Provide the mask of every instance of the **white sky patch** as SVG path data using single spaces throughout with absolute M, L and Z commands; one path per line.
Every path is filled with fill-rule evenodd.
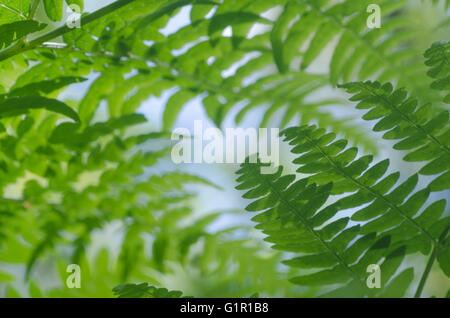
M 153 127 L 157 130 L 162 130 L 162 119 L 163 111 L 168 100 L 179 88 L 172 88 L 166 90 L 162 92 L 161 96 L 157 97 L 153 95 L 140 105 L 137 111 L 139 113 L 143 113 L 146 117 L 152 127 Z
M 214 56 L 210 56 L 207 60 L 207 64 L 210 66 L 216 61 L 216 57 Z
M 143 42 L 146 46 L 150 47 L 154 45 L 155 43 L 155 41 L 151 40 L 143 40 Z
M 136 69 L 132 69 L 131 71 L 125 74 L 124 75 L 124 79 L 128 79 L 138 74 L 138 71 Z
M 254 83 L 260 79 L 264 78 L 272 74 L 276 74 L 277 72 L 276 66 L 272 65 L 268 65 L 263 68 L 258 70 L 257 70 L 250 75 L 244 78 L 242 82 L 242 86 L 245 87 L 250 85 Z
M 205 19 L 209 19 L 213 17 L 218 7 L 216 6 L 212 8 L 205 17 Z
M 245 55 L 242 59 L 234 63 L 227 69 L 221 72 L 222 77 L 225 78 L 229 77 L 234 75 L 239 68 L 245 65 L 250 61 L 260 56 L 262 54 L 259 52 L 250 52 Z
M 283 11 L 283 7 L 279 5 L 276 6 L 271 8 L 264 12 L 259 15 L 264 18 L 272 21 L 276 21 Z
M 167 37 L 169 35 L 175 33 L 180 29 L 190 24 L 190 16 L 191 6 L 184 6 L 186 7 L 182 7 L 178 13 L 170 19 L 165 27 L 159 30 L 160 33 Z
M 232 27 L 230 26 L 228 26 L 223 30 L 222 35 L 224 37 L 232 37 Z
M 255 23 L 250 29 L 246 37 L 248 39 L 250 39 L 258 35 L 266 33 L 272 30 L 272 25 L 265 24 L 259 23 Z
M 28 171 L 25 171 L 24 175 L 22 178 L 18 178 L 15 183 L 11 183 L 7 185 L 7 186 L 3 188 L 3 196 L 4 198 L 21 200 L 23 196 L 22 192 L 27 182 L 33 180 L 37 181 L 40 185 L 42 187 L 47 187 L 48 185 L 48 180 Z
M 209 39 L 207 36 L 203 36 L 198 39 L 194 41 L 188 43 L 183 46 L 182 48 L 178 49 L 174 49 L 170 52 L 175 56 L 179 56 L 184 54 L 189 51 L 189 50 L 195 46 L 200 43 L 208 40 Z
M 148 60 L 145 62 L 148 67 L 151 68 L 156 66 L 157 65 L 153 62 Z

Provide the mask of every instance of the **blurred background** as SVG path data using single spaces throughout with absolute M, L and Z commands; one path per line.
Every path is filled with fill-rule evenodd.
M 242 192 L 235 190 L 237 164 L 185 164 L 175 165 L 167 156 L 159 159 L 158 163 L 145 170 L 143 179 L 163 175 L 168 172 L 179 171 L 202 177 L 218 186 L 195 184 L 189 185 L 188 193 L 195 194 L 189 202 L 192 213 L 182 220 L 184 226 L 193 226 L 198 220 L 210 216 L 214 216 L 206 228 L 211 237 L 207 239 L 199 239 L 191 245 L 187 262 L 167 261 L 164 270 L 153 265 L 143 269 L 137 276 L 128 278 L 127 282 L 135 283 L 144 281 L 171 289 L 182 290 L 184 294 L 202 297 L 247 297 L 257 292 L 260 296 L 279 297 L 307 297 L 315 294 L 315 289 L 300 287 L 289 283 L 287 279 L 295 274 L 293 270 L 279 262 L 290 255 L 270 249 L 270 244 L 263 241 L 265 236 L 253 227 L 252 214 L 244 211 L 248 201 L 241 198 Z M 25 266 L 0 261 L 0 270 L 15 277 L 8 283 L 0 283 L 0 296 L 33 296 L 41 295 L 61 297 L 82 296 L 113 297 L 111 290 L 121 280 L 114 278 L 125 234 L 124 225 L 125 221 L 116 220 L 91 233 L 91 241 L 86 251 L 86 258 L 90 264 L 82 264 L 82 283 L 90 286 L 79 290 L 69 290 L 64 287 L 65 263 L 48 252 L 45 259 L 34 266 L 31 284 L 24 279 Z M 424 51 L 432 41 L 449 39 L 450 29 L 446 27 L 435 31 L 437 21 L 445 21 L 447 16 L 443 6 L 432 5 L 430 1 L 411 1 L 405 11 L 406 17 L 423 34 L 414 38 L 413 46 Z M 393 143 L 381 139 L 381 135 L 371 131 L 372 124 L 358 119 L 360 113 L 350 105 L 335 104 L 327 108 L 337 118 L 348 118 L 360 125 L 362 134 L 373 135 L 374 148 L 364 150 L 370 153 L 376 152 L 376 159 L 391 158 L 390 171 L 402 171 L 401 181 L 418 170 L 421 165 L 402 161 L 403 152 L 391 150 Z M 138 112 L 148 119 L 147 123 L 134 127 L 133 131 L 157 132 L 162 130 L 162 118 L 165 105 L 176 90 L 170 88 L 157 97 L 152 96 L 140 105 Z M 193 133 L 193 120 L 202 120 L 204 129 L 216 126 L 205 113 L 200 98 L 192 100 L 184 106 L 173 127 L 188 128 Z M 450 285 L 450 279 L 435 265 L 425 287 L 424 296 L 444 296 Z M 80 100 L 99 74 L 92 72 L 84 83 L 74 84 L 59 94 L 58 98 L 62 100 Z M 175 12 L 161 32 L 167 36 L 190 23 L 190 5 Z M 336 43 L 330 43 L 327 48 L 308 70 L 313 73 L 326 74 L 333 48 Z M 267 108 L 259 107 L 248 112 L 238 127 L 257 127 Z M 292 173 L 296 170 L 288 145 L 280 143 L 280 164 L 285 167 L 285 173 Z M 236 127 L 234 117 L 245 105 L 235 105 L 222 125 L 222 129 Z M 324 96 L 345 99 L 346 95 L 340 89 L 330 88 L 316 92 L 318 98 Z M 92 12 L 113 1 L 87 0 L 83 12 Z M 145 151 L 159 149 L 172 144 L 168 141 L 151 141 L 140 146 Z M 23 190 L 26 178 L 5 190 L 5 196 L 12 197 Z M 148 234 L 144 240 L 144 256 L 151 258 L 155 238 Z M 232 66 L 223 76 L 230 76 L 254 57 L 250 55 Z M 419 273 L 425 266 L 424 258 L 416 255 L 410 255 L 410 260 Z M 275 20 L 281 12 L 281 7 L 266 12 L 266 17 Z M 450 199 L 449 192 L 431 194 L 429 201 L 444 198 Z M 266 127 L 278 127 L 281 116 L 276 114 Z M 38 19 L 51 24 L 41 7 L 37 13 Z M 86 176 L 80 183 L 87 185 L 96 182 L 94 176 Z M 298 124 L 301 117 L 295 116 L 286 126 Z M 420 177 L 421 185 L 426 185 L 430 179 Z M 96 115 L 98 120 L 102 119 L 101 105 Z M 274 64 L 267 72 L 277 72 Z M 211 268 L 202 268 L 203 264 L 208 264 Z M 168 233 L 175 236 L 179 233 Z

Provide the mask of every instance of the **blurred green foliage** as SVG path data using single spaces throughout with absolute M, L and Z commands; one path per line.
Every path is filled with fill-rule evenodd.
M 282 252 L 272 249 L 247 225 L 210 230 L 220 217 L 231 213 L 218 211 L 201 216 L 195 209 L 199 188 L 221 188 L 211 181 L 178 169 L 163 169 L 170 152 L 170 130 L 189 101 L 199 99 L 208 119 L 220 128 L 229 117 L 239 125 L 257 109 L 262 115 L 256 126 L 287 127 L 293 122 L 307 125 L 314 123 L 344 137 L 359 148 L 377 155 L 380 144 L 358 120 L 362 115 L 349 109 L 351 104 L 337 88 L 337 84 L 353 81 L 347 88 L 365 99 L 357 108 L 374 108 L 364 119 L 382 119 L 375 130 L 384 131 L 398 125 L 387 139 L 411 138 L 410 143 L 402 141 L 396 147 L 406 150 L 424 146 L 404 159 L 415 162 L 432 161 L 419 172 L 425 175 L 443 174 L 421 194 L 448 189 L 448 111 L 446 116 L 449 84 L 448 41 L 430 46 L 436 40 L 449 40 L 448 1 L 366 0 L 362 1 L 308 0 L 125 0 L 109 1 L 99 10 L 83 15 L 80 28 L 70 29 L 64 24 L 68 16 L 67 6 L 74 4 L 86 8 L 82 0 L 9 0 L 0 3 L 0 295 L 8 297 L 177 297 L 183 295 L 210 297 L 246 297 L 252 295 L 283 297 L 309 297 L 328 291 L 318 273 L 309 273 L 311 262 L 318 262 L 321 268 L 332 263 L 324 254 L 310 258 L 304 255 L 285 262 L 289 244 L 299 244 L 298 237 L 283 236 Z M 392 98 L 396 107 L 403 101 L 403 93 L 393 96 L 386 85 L 383 92 L 368 79 L 394 83 L 428 106 L 413 118 L 390 113 L 380 98 Z M 326 188 L 325 181 L 337 177 L 333 171 L 310 178 L 318 183 L 317 196 L 340 194 L 359 190 L 345 182 L 370 163 L 360 159 L 333 190 Z M 175 91 L 164 105 L 160 130 L 155 130 L 138 110 L 143 102 L 171 90 Z M 399 267 L 403 234 L 398 232 L 397 249 L 392 250 L 384 238 L 376 256 L 394 260 L 391 269 Z M 388 286 L 401 286 L 401 293 L 390 288 L 384 295 L 399 296 L 419 273 L 406 268 Z M 381 6 L 383 28 L 367 29 L 367 6 L 373 3 Z M 69 289 L 66 285 L 68 264 L 79 264 L 82 288 Z M 449 257 L 448 238 L 444 237 L 436 256 L 443 271 L 448 275 Z M 190 14 L 187 23 L 170 32 L 163 31 L 187 7 Z M 310 160 L 300 160 L 304 173 L 321 173 L 324 166 Z M 431 219 L 438 222 L 446 204 L 430 209 Z M 274 188 L 284 192 L 286 178 L 277 175 L 269 182 L 282 181 Z M 63 97 L 69 87 L 85 94 L 74 98 Z M 299 227 L 297 218 L 280 210 L 281 216 Z M 411 188 L 388 200 L 398 201 L 413 192 Z M 341 164 L 350 164 L 355 157 L 335 158 Z M 258 208 L 268 208 L 278 204 L 278 200 L 270 200 Z M 267 229 L 267 225 L 257 225 L 267 231 L 284 231 L 284 227 Z M 302 277 L 292 281 L 312 286 L 297 286 L 287 280 L 292 277 Z M 279 243 L 273 232 L 264 241 Z M 377 178 L 368 178 L 363 185 L 370 187 Z M 342 117 L 334 109 L 348 109 Z M 342 224 L 326 235 L 343 229 Z M 375 98 L 366 92 L 375 90 Z

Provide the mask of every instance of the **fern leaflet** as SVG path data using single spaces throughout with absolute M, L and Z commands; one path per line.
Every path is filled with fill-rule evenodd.
M 394 149 L 410 151 L 404 158 L 405 161 L 416 162 L 431 161 L 419 171 L 424 175 L 434 175 L 444 172 L 429 185 L 430 189 L 434 191 L 450 189 L 450 137 L 449 112 L 446 110 L 434 116 L 431 104 L 426 104 L 418 108 L 417 98 L 409 97 L 405 88 L 400 88 L 394 91 L 392 84 L 388 83 L 382 85 L 378 82 L 361 82 L 344 84 L 340 87 L 346 88 L 348 93 L 355 94 L 350 101 L 360 101 L 356 108 L 369 110 L 362 118 L 366 120 L 379 120 L 372 130 L 377 131 L 387 131 L 382 137 L 391 140 L 401 140 L 394 145 Z
M 346 149 L 347 141 L 342 139 L 336 141 L 336 135 L 312 126 L 290 127 L 282 133 L 294 148 L 291 152 L 302 155 L 293 161 L 302 166 L 296 171 L 311 176 L 294 182 L 295 176 L 291 175 L 281 176 L 281 169 L 275 175 L 264 175 L 259 172 L 260 165 L 245 163 L 237 173 L 242 175 L 237 180 L 241 183 L 236 189 L 249 190 L 243 197 L 250 199 L 258 199 L 246 208 L 250 211 L 265 211 L 253 219 L 264 232 L 269 235 L 268 241 L 276 243 L 275 248 L 309 254 L 287 262 L 291 265 L 306 268 L 328 268 L 313 274 L 294 279 L 296 283 L 309 285 L 316 281 L 320 284 L 331 284 L 352 281 L 349 285 L 342 287 L 345 292 L 355 288 L 364 294 L 358 281 L 361 277 L 364 263 L 353 263 L 358 257 L 348 264 L 342 257 L 347 253 L 344 249 L 357 249 L 359 244 L 349 244 L 359 235 L 364 235 L 361 239 L 371 237 L 386 244 L 380 255 L 392 257 L 412 253 L 419 251 L 426 255 L 433 249 L 447 250 L 446 234 L 450 225 L 450 217 L 441 218 L 445 207 L 445 200 L 436 201 L 420 211 L 431 193 L 429 187 L 413 193 L 418 181 L 418 175 L 413 175 L 395 188 L 400 173 L 392 173 L 384 177 L 389 165 L 389 160 L 384 160 L 369 167 L 373 157 L 368 155 L 356 158 L 358 150 L 354 147 Z M 352 193 L 339 198 L 334 202 L 327 204 L 330 195 L 336 195 L 346 193 Z M 354 209 L 350 217 L 339 217 L 339 212 Z M 443 259 L 447 256 L 442 256 L 441 266 L 447 273 L 449 263 Z M 341 237 L 347 237 L 343 233 L 352 233 L 351 238 L 346 243 L 340 242 Z M 367 257 L 376 253 L 369 248 Z M 354 226 L 348 227 L 349 221 L 356 222 Z M 341 246 L 336 252 L 332 246 Z M 352 271 L 353 267 L 359 269 L 356 273 Z M 405 273 L 406 276 L 411 277 L 411 273 Z M 362 255 L 365 249 L 359 251 Z
M 243 164 L 241 168 L 237 173 L 241 175 L 237 180 L 242 183 L 236 189 L 249 190 L 243 197 L 251 199 L 258 199 L 245 208 L 249 211 L 264 211 L 252 219 L 259 224 L 256 226 L 269 236 L 264 240 L 275 243 L 273 248 L 292 252 L 299 252 L 303 255 L 284 262 L 290 266 L 309 269 L 319 269 L 314 273 L 295 277 L 290 280 L 294 283 L 307 286 L 315 286 L 332 285 L 336 288 L 329 296 L 338 296 L 351 290 L 353 295 L 374 295 L 366 286 L 364 280 L 366 269 L 369 264 L 378 263 L 390 245 L 390 237 L 377 238 L 375 232 L 358 238 L 359 225 L 346 228 L 349 218 L 340 218 L 319 229 L 317 227 L 325 222 L 319 221 L 314 215 L 320 207 L 327 199 L 331 188 L 330 183 L 324 186 L 308 185 L 306 179 L 293 182 L 296 176 L 290 175 L 281 176 L 282 168 L 272 175 L 263 175 L 260 171 L 261 164 Z M 401 247 L 389 255 L 384 266 L 387 273 L 393 274 L 403 259 L 405 250 Z M 356 242 L 348 248 L 348 244 L 357 238 Z M 396 289 L 400 287 L 391 287 Z
M 444 102 L 450 104 L 450 93 L 447 92 L 450 91 L 450 42 L 436 42 L 426 51 L 424 55 L 427 60 L 426 60 L 425 64 L 432 69 L 428 71 L 427 75 L 434 79 L 434 81 L 431 85 L 432 90 L 433 89 L 445 91 L 447 95 L 444 98 Z

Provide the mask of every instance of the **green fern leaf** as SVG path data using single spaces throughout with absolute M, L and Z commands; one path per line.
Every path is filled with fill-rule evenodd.
M 184 104 L 195 96 L 192 92 L 184 90 L 180 90 L 173 95 L 171 97 L 166 104 L 166 105 L 163 117 L 163 126 L 165 130 L 170 130 L 174 124 L 177 116 L 180 112 Z
M 15 41 L 19 40 L 31 33 L 37 32 L 45 28 L 46 24 L 31 20 L 27 20 L 25 21 L 18 21 L 6 24 L 0 25 L 0 49 L 7 47 Z
M 163 90 L 176 87 L 181 91 L 192 91 L 192 97 L 201 96 L 207 114 L 219 126 L 225 117 L 236 104 L 244 102 L 248 103 L 236 118 L 239 122 L 251 108 L 261 107 L 269 101 L 272 107 L 260 124 L 265 124 L 276 115 L 276 111 L 283 111 L 285 115 L 282 121 L 284 126 L 298 114 L 302 114 L 302 121 L 306 123 L 311 118 L 319 120 L 321 125 L 345 132 L 347 137 L 354 136 L 356 141 L 373 150 L 374 146 L 357 127 L 347 120 L 334 121 L 331 114 L 319 108 L 332 103 L 342 103 L 342 100 L 330 99 L 312 103 L 303 100 L 328 83 L 324 76 L 292 73 L 290 78 L 284 79 L 273 73 L 244 88 L 241 84 L 243 80 L 257 71 L 272 64 L 272 53 L 263 47 L 268 40 L 268 33 L 242 42 L 235 33 L 231 39 L 217 37 L 210 34 L 211 28 L 222 29 L 226 26 L 231 26 L 233 30 L 249 30 L 251 26 L 258 22 L 270 23 L 261 17 L 262 12 L 274 5 L 269 1 L 247 5 L 245 17 L 229 10 L 233 9 L 226 4 L 220 5 L 211 19 L 198 21 L 164 38 L 155 30 L 154 34 L 136 32 L 132 34 L 121 33 L 128 29 L 116 27 L 121 24 L 119 16 L 111 17 L 101 23 L 115 26 L 109 32 L 101 34 L 95 24 L 89 25 L 81 30 L 77 30 L 66 37 L 66 42 L 94 60 L 109 59 L 109 64 L 119 57 L 123 57 L 122 64 L 141 70 L 148 69 L 144 59 L 134 58 L 146 54 L 146 59 L 156 64 L 156 69 L 150 73 L 144 71 L 127 79 L 113 69 L 120 69 L 113 65 L 98 78 L 80 108 L 82 122 L 88 121 L 101 100 L 107 96 L 108 106 L 112 114 L 118 113 L 118 104 L 125 102 L 122 107 L 131 113 L 140 103 L 151 95 L 159 96 Z M 143 13 L 132 23 L 150 26 L 149 21 L 163 24 L 168 15 L 175 9 L 187 5 L 187 1 L 178 1 L 166 6 L 144 8 L 149 12 L 146 16 L 142 7 L 137 3 L 124 8 L 131 12 L 135 4 Z M 263 54 L 238 69 L 234 75 L 224 78 L 221 74 L 249 53 L 259 51 Z M 193 4 L 191 10 L 202 10 L 211 6 L 214 2 L 200 1 Z M 164 116 L 172 122 L 178 114 L 167 108 Z M 126 51 L 118 50 L 119 41 L 125 41 Z M 210 67 L 207 64 L 207 59 L 213 56 L 217 58 Z M 144 40 L 156 42 L 149 47 L 140 42 Z M 192 44 L 197 43 L 186 51 L 182 48 Z M 174 54 L 174 50 L 183 50 L 182 54 Z M 93 41 L 92 36 L 98 37 L 100 41 Z M 186 101 L 175 108 L 180 109 Z M 209 37 L 209 41 L 200 39 Z M 266 86 L 274 86 L 270 90 Z M 121 67 L 120 72 L 126 68 Z
M 435 232 L 437 227 L 449 223 L 448 218 L 438 222 L 438 216 L 430 217 L 435 213 L 440 216 L 444 212 L 445 203 L 441 202 L 431 205 L 424 211 L 424 215 L 417 213 L 425 203 L 432 189 L 427 188 L 413 193 L 418 181 L 417 175 L 412 176 L 401 184 L 394 188 L 399 176 L 399 173 L 392 173 L 383 178 L 389 166 L 388 160 L 384 160 L 370 166 L 372 160 L 372 156 L 363 156 L 355 159 L 358 151 L 354 148 L 346 148 L 347 142 L 343 140 L 336 140 L 336 135 L 317 128 L 313 126 L 291 127 L 282 133 L 293 147 L 292 152 L 296 154 L 303 154 L 293 162 L 302 166 L 296 172 L 310 174 L 308 181 L 319 184 L 333 183 L 331 194 L 340 194 L 348 192 L 357 192 L 341 198 L 328 206 L 315 216 L 318 225 L 342 210 L 367 205 L 352 213 L 351 220 L 358 222 L 365 222 L 361 227 L 360 232 L 364 234 L 386 232 L 391 236 L 393 244 L 407 238 L 413 240 L 407 244 L 408 252 L 420 250 L 426 255 L 439 239 L 441 232 Z M 430 218 L 431 224 L 423 224 L 425 216 Z M 417 234 L 424 243 L 414 245 L 417 239 Z
M 430 69 L 427 74 L 429 76 L 435 80 L 431 85 L 431 88 L 434 89 L 444 91 L 450 91 L 450 42 L 436 42 L 426 51 L 424 55 L 426 59 L 427 59 L 425 63 Z M 448 94 L 444 98 L 444 103 L 450 103 L 450 93 L 446 93 Z
M 430 187 L 434 190 L 441 190 L 448 189 L 448 176 L 450 153 L 449 135 L 450 129 L 448 121 L 449 115 L 448 111 L 444 111 L 436 115 L 432 115 L 431 105 L 427 104 L 419 107 L 417 99 L 408 96 L 407 90 L 401 88 L 393 91 L 393 86 L 389 83 L 382 85 L 378 82 L 351 83 L 342 85 L 350 94 L 356 94 L 349 99 L 360 103 L 355 107 L 369 111 L 362 118 L 368 120 L 378 120 L 373 131 L 387 131 L 382 137 L 391 140 L 401 140 L 394 145 L 394 149 L 410 151 L 403 160 L 414 162 L 431 161 L 419 171 L 425 175 L 433 175 L 445 172 L 442 177 L 435 180 Z
M 62 20 L 63 14 L 63 0 L 43 0 L 45 11 L 48 17 L 53 21 L 57 22 Z
M 264 211 L 253 219 L 267 236 L 266 240 L 275 244 L 272 248 L 307 254 L 285 261 L 286 265 L 301 268 L 318 268 L 323 269 L 313 274 L 294 278 L 294 283 L 310 286 L 317 285 L 344 284 L 331 295 L 351 294 L 350 289 L 359 294 L 371 294 L 361 281 L 365 267 L 378 262 L 382 257 L 386 257 L 381 266 L 388 274 L 388 278 L 394 275 L 404 255 L 420 251 L 426 255 L 436 246 L 443 248 L 444 244 L 440 237 L 450 223 L 449 217 L 440 219 L 445 207 L 445 200 L 437 201 L 420 212 L 430 194 L 429 187 L 414 193 L 418 180 L 416 174 L 394 188 L 399 176 L 396 172 L 384 177 L 389 165 L 387 160 L 371 165 L 372 156 L 357 157 L 357 148 L 347 148 L 347 140 L 336 140 L 336 135 L 312 126 L 290 127 L 281 133 L 293 147 L 292 152 L 299 155 L 293 162 L 302 166 L 296 172 L 310 175 L 305 179 L 296 180 L 294 175 L 282 175 L 282 168 L 274 175 L 263 175 L 260 171 L 261 164 L 244 163 L 238 173 L 239 190 L 249 190 L 242 197 L 257 200 L 247 206 L 247 211 Z M 405 291 L 412 279 L 410 273 L 389 284 L 379 295 L 389 296 L 395 294 L 394 290 Z M 360 224 L 348 226 L 350 219 L 338 216 L 339 211 L 354 209 L 351 220 Z M 327 203 L 330 195 L 339 195 L 351 192 L 332 203 Z M 348 244 L 359 234 L 363 236 L 353 244 Z M 445 259 L 445 254 L 440 258 Z M 360 263 L 354 264 L 359 259 Z
M 417 33 L 407 20 L 397 17 L 396 12 L 405 5 L 406 1 L 344 1 L 337 3 L 330 1 L 293 0 L 287 2 L 283 11 L 273 30 L 272 37 L 272 43 L 274 58 L 279 70 L 284 72 L 296 58 L 302 57 L 301 70 L 307 70 L 319 56 L 325 47 L 337 40 L 337 44 L 332 46 L 332 54 L 330 62 L 330 81 L 334 86 L 341 80 L 347 82 L 353 79 L 364 80 L 375 76 L 382 81 L 398 79 L 401 85 L 407 85 L 417 94 L 429 100 L 436 99 L 424 89 L 422 85 L 428 81 L 419 77 L 423 67 L 415 57 L 417 52 L 403 43 Z M 383 17 L 383 27 L 378 29 L 368 29 L 367 22 L 367 7 L 371 4 L 376 4 L 380 6 Z
M 47 95 L 55 91 L 74 83 L 80 83 L 86 81 L 86 78 L 80 77 L 65 76 L 61 77 L 58 77 L 50 80 L 46 80 L 38 82 L 34 82 L 20 87 L 13 87 L 8 94 L 10 96 L 41 95 Z
M 380 296 L 386 298 L 398 298 L 403 296 L 412 282 L 414 278 L 414 268 L 408 268 L 393 278 L 392 282 L 390 282 L 386 289 Z
M 181 291 L 174 290 L 170 291 L 165 288 L 159 288 L 152 286 L 148 285 L 148 283 L 142 283 L 140 284 L 125 284 L 119 285 L 113 288 L 114 294 L 119 298 L 179 298 L 183 296 Z M 187 296 L 182 297 L 186 299 Z
M 15 116 L 26 113 L 31 109 L 43 108 L 53 112 L 61 114 L 70 118 L 77 122 L 81 121 L 77 113 L 71 108 L 64 103 L 60 101 L 55 99 L 51 99 L 39 96 L 25 96 L 23 97 L 11 97 L 4 100 L 0 103 L 0 116 L 2 117 Z
M 318 222 L 316 216 L 322 212 L 317 212 L 328 198 L 331 188 L 331 184 L 320 186 L 309 184 L 305 178 L 294 182 L 295 177 L 291 175 L 281 176 L 282 172 L 281 166 L 277 173 L 269 175 L 261 174 L 260 168 L 264 165 L 245 163 L 238 172 L 240 185 L 236 189 L 249 190 L 243 197 L 257 199 L 246 208 L 249 211 L 262 211 L 252 219 L 259 224 L 255 226 L 269 236 L 266 240 L 275 244 L 272 248 L 293 252 L 305 254 L 284 262 L 290 266 L 312 269 L 318 269 L 314 273 L 295 277 L 291 279 L 292 283 L 308 286 L 315 286 L 334 285 L 345 287 L 356 284 L 359 296 L 374 294 L 365 286 L 366 269 L 368 265 L 379 262 L 390 246 L 390 236 L 385 236 L 379 239 L 374 232 L 359 238 L 349 247 L 349 243 L 358 237 L 359 225 L 348 227 L 349 218 L 339 218 L 324 226 L 324 221 Z M 331 221 L 331 215 L 326 221 Z M 390 265 L 395 268 L 395 263 Z
M 442 247 L 437 250 L 437 259 L 440 265 L 440 266 L 445 274 L 450 277 L 450 237 L 447 237 L 448 232 L 449 234 L 450 229 L 450 225 L 448 225 L 441 235 L 440 240 L 442 243 Z

